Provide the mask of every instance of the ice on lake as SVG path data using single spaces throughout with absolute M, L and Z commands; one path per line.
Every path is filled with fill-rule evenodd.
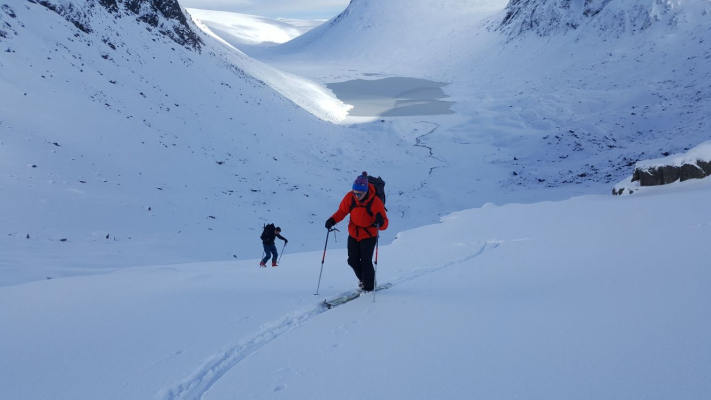
M 326 85 L 342 102 L 355 106 L 348 114 L 355 117 L 384 117 L 430 115 L 451 114 L 455 113 L 450 109 L 454 102 L 440 100 L 448 97 L 444 92 L 443 87 L 449 84 L 417 78 L 390 77 L 381 79 L 369 80 L 359 79 L 335 83 L 330 83 Z

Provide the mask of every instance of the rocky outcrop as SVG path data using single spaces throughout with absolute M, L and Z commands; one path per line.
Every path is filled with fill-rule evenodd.
M 511 0 L 506 7 L 506 13 L 500 25 L 500 30 L 508 30 L 514 35 L 522 33 L 526 31 L 533 31 L 542 36 L 545 36 L 556 30 L 572 28 L 576 28 L 577 24 L 571 8 L 571 0 Z
M 184 13 L 177 0 L 126 0 L 126 9 L 137 15 L 138 19 L 146 23 L 159 30 L 159 32 L 169 37 L 178 44 L 198 50 L 202 42 L 198 35 L 192 30 Z M 113 0 L 102 0 L 105 1 L 115 1 Z
M 698 146 L 686 153 L 672 155 L 665 158 L 637 162 L 632 176 L 617 184 L 612 191 L 613 195 L 631 194 L 645 187 L 663 185 L 695 179 L 700 179 L 711 176 L 711 140 Z
M 685 181 L 691 179 L 700 179 L 711 175 L 711 163 L 701 160 L 696 160 L 696 163 L 686 163 L 680 166 L 670 165 L 666 165 L 655 167 L 651 167 L 635 168 L 631 182 L 639 181 L 641 186 L 652 186 L 668 184 L 677 181 Z
M 132 16 L 156 29 L 161 33 L 180 45 L 195 50 L 199 51 L 203 43 L 197 33 L 193 30 L 177 0 L 88 0 L 72 2 L 59 2 L 55 0 L 26 0 L 30 2 L 39 4 L 57 13 L 85 33 L 92 33 L 91 16 L 99 7 L 111 14 L 117 14 L 117 17 L 126 16 Z
M 61 4 L 55 4 L 54 2 L 47 0 L 26 0 L 32 3 L 36 3 L 41 5 L 48 9 L 53 11 L 60 15 L 84 33 L 91 33 L 92 31 L 89 24 L 89 14 L 87 8 L 91 7 L 93 0 L 88 0 L 86 8 L 78 7 L 71 3 Z
M 548 36 L 567 32 L 588 24 L 593 26 L 595 32 L 606 32 L 615 35 L 625 32 L 633 33 L 647 29 L 654 23 L 662 21 L 667 24 L 673 25 L 677 19 L 683 17 L 683 11 L 679 10 L 679 4 L 658 0 L 510 0 L 506 7 L 504 17 L 495 29 L 503 32 L 512 37 L 529 32 L 533 32 L 540 36 Z

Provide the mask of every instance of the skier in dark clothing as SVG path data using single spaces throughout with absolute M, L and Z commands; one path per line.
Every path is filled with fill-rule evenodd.
M 264 251 L 266 254 L 264 258 L 260 261 L 260 267 L 266 267 L 266 262 L 272 257 L 272 267 L 277 267 L 278 254 L 277 249 L 275 243 L 275 239 L 278 238 L 284 241 L 286 246 L 288 240 L 280 235 L 281 231 L 281 227 L 275 227 L 273 223 L 265 226 L 264 230 L 260 238 L 263 243 Z
M 359 280 L 359 288 L 364 291 L 372 291 L 375 287 L 375 274 L 372 259 L 378 236 L 378 230 L 386 230 L 389 223 L 384 205 L 380 198 L 376 196 L 376 191 L 373 185 L 368 182 L 367 173 L 363 172 L 354 182 L 351 192 L 347 193 L 341 202 L 338 209 L 326 222 L 325 227 L 330 230 L 336 223 L 342 221 L 350 212 L 350 221 L 348 227 L 349 234 L 347 247 L 348 251 L 348 263 Z

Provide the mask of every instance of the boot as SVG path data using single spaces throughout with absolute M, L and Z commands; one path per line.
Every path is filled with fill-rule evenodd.
M 260 267 L 266 267 L 266 264 L 264 262 L 260 262 Z
M 272 267 L 277 267 L 278 265 L 276 261 L 273 261 L 272 263 Z

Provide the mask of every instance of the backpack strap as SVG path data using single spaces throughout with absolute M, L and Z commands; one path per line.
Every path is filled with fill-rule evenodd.
M 374 215 L 372 211 L 372 205 L 376 196 L 373 196 L 369 202 L 365 205 L 358 205 L 356 201 L 355 197 L 352 197 L 352 201 L 351 203 L 349 212 L 351 212 L 354 208 L 358 207 L 362 207 L 366 208 L 366 212 L 370 215 L 369 216 L 373 217 Z

